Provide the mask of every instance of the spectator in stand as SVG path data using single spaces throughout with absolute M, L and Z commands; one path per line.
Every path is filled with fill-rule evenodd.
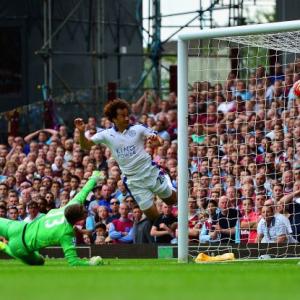
M 150 233 L 154 238 L 156 243 L 170 243 L 171 241 L 175 236 L 175 231 L 177 224 L 177 218 L 172 215 L 172 206 L 164 203 L 162 205 L 162 213 L 159 217 L 159 218 L 155 220 L 151 229 Z
M 120 179 L 117 183 L 117 192 L 115 196 L 118 200 L 120 203 L 124 201 L 124 200 L 127 196 L 131 196 L 130 195 L 123 181 L 121 180 Z
M 257 230 L 256 232 L 258 222 L 259 220 L 259 216 L 254 210 L 253 200 L 251 198 L 247 198 L 243 200 L 242 205 L 242 212 L 241 210 L 242 215 L 240 221 L 241 234 L 240 239 L 241 243 L 254 243 L 256 242 L 257 234 Z
M 78 192 L 80 183 L 80 179 L 79 177 L 75 175 L 71 175 L 70 186 L 70 199 L 72 199 Z
M 32 201 L 28 203 L 27 207 L 28 211 L 28 215 L 24 220 L 24 222 L 29 223 L 33 222 L 35 220 L 44 215 L 44 214 L 39 212 L 39 210 L 38 203 L 33 201 Z
M 257 193 L 255 200 L 255 205 L 254 210 L 260 217 L 261 215 L 263 205 L 264 207 L 265 202 L 267 199 L 267 197 L 265 193 Z
M 109 177 L 113 178 L 114 179 L 118 182 L 120 179 L 121 181 L 121 171 L 118 166 L 113 166 L 110 168 L 110 172 L 108 173 Z
M 91 215 L 95 215 L 98 205 L 99 207 L 98 201 L 100 200 L 101 196 L 101 194 L 102 184 L 97 184 L 99 185 L 96 185 L 92 192 L 91 196 L 86 204 L 88 208 L 88 214 Z
M 134 221 L 133 230 L 133 242 L 134 244 L 153 243 L 154 241 L 153 237 L 150 234 L 150 232 L 152 224 L 146 217 L 143 213 L 141 209 L 136 205 L 133 209 L 133 223 Z
M 276 183 L 273 185 L 272 192 L 272 199 L 275 204 L 282 198 L 284 194 L 283 193 L 283 188 L 282 184 L 278 183 Z
M 86 220 L 86 229 L 91 232 L 94 231 L 95 227 L 95 226 L 97 223 L 101 223 L 107 225 L 113 221 L 113 218 L 109 215 L 109 211 L 107 207 L 105 206 L 98 206 L 96 210 L 96 213 L 97 214 L 88 216 Z
M 155 129 L 157 132 L 157 133 L 163 140 L 170 141 L 170 139 L 171 139 L 169 134 L 167 130 L 166 131 L 167 126 L 166 128 L 166 122 L 163 120 L 159 120 L 156 122 Z
M 110 200 L 112 196 L 112 192 L 113 192 L 110 186 L 106 184 L 103 184 L 101 190 L 101 197 L 98 203 L 99 205 L 103 205 L 109 208 L 110 204 Z
M 6 201 L 8 207 L 9 206 L 17 206 L 19 202 L 19 198 L 17 192 L 14 190 L 10 190 L 8 194 L 8 197 Z
M 9 189 L 7 185 L 7 184 L 4 183 L 0 183 L 0 201 L 4 201 L 2 200 L 6 201 L 8 196 L 8 189 Z
M 236 102 L 234 101 L 233 94 L 231 90 L 226 90 L 225 93 L 225 101 L 224 101 L 218 105 L 217 110 L 218 111 L 223 112 L 221 113 L 225 114 L 229 112 L 233 112 L 236 111 Z
M 282 176 L 283 192 L 284 196 L 285 195 L 289 194 L 293 192 L 294 181 L 293 180 L 293 172 L 290 170 L 286 171 L 285 171 Z
M 201 227 L 195 225 L 199 225 L 199 218 L 197 202 L 196 198 L 191 196 L 191 197 L 188 198 L 188 202 L 189 210 L 188 215 L 189 239 L 192 240 L 197 240 L 199 236 L 199 234 Z
M 126 203 L 128 207 L 129 211 L 130 217 L 132 216 L 133 208 L 137 205 L 134 199 L 130 194 L 129 196 L 128 196 L 124 199 L 123 203 Z
M 27 135 L 24 139 L 25 143 L 29 144 L 33 139 L 37 138 L 37 142 L 40 144 L 46 144 L 51 142 L 51 139 L 56 138 L 58 134 L 59 133 L 55 130 L 51 129 L 41 129 Z M 50 134 L 50 138 L 49 136 Z
M 73 139 L 66 139 L 65 143 L 64 144 L 64 149 L 65 151 L 63 159 L 64 159 L 64 165 L 71 160 L 72 160 L 73 156 L 73 153 L 74 143 Z
M 127 204 L 123 203 L 122 203 L 119 208 L 120 218 L 112 221 L 109 226 L 109 237 L 113 243 L 132 243 L 133 241 L 133 221 L 131 221 L 128 217 L 129 208 L 128 208 Z
M 22 221 L 27 217 L 26 206 L 25 204 L 19 204 L 17 205 L 18 213 L 18 220 L 21 221 Z
M 197 198 L 201 215 L 200 225 L 205 227 L 209 200 L 218 199 L 226 195 L 229 201 L 228 208 L 232 208 L 242 213 L 241 230 L 246 232 L 249 228 L 252 211 L 250 197 L 255 205 L 253 209 L 257 215 L 261 215 L 263 204 L 276 205 L 278 214 L 285 215 L 290 221 L 294 237 L 299 239 L 298 200 L 296 196 L 288 199 L 294 192 L 300 180 L 298 169 L 300 165 L 300 99 L 295 97 L 292 86 L 299 77 L 295 66 L 289 65 L 283 70 L 282 64 L 276 63 L 269 77 L 264 66 L 258 66 L 255 72 L 251 73 L 248 81 L 241 80 L 232 72 L 228 75 L 228 79 L 224 86 L 207 82 L 196 82 L 187 100 L 190 115 L 188 120 L 191 181 L 189 185 L 190 196 Z M 46 210 L 53 206 L 53 194 L 56 207 L 64 206 L 69 200 L 72 187 L 71 175 L 79 176 L 79 186 L 82 186 L 95 168 L 104 169 L 107 173 L 107 185 L 112 188 L 111 196 L 103 202 L 109 210 L 109 215 L 118 218 L 118 205 L 112 203 L 117 199 L 121 204 L 129 194 L 121 180 L 120 169 L 109 148 L 104 145 L 94 145 L 86 153 L 79 149 L 80 132 L 75 130 L 72 138 L 68 137 L 66 126 L 60 126 L 59 131 L 39 130 L 25 137 L 25 147 L 23 138 L 9 136 L 6 145 L 0 145 L 0 204 L 7 209 L 11 206 L 25 205 L 29 202 L 45 198 L 47 202 Z M 173 186 L 177 186 L 177 145 L 169 141 L 176 139 L 177 130 L 176 117 L 176 94 L 170 94 L 169 99 L 161 100 L 149 90 L 132 107 L 134 112 L 129 118 L 129 124 L 134 125 L 136 119 L 154 129 L 165 139 L 159 148 L 147 142 L 145 146 L 146 151 L 157 164 L 168 172 Z M 94 117 L 89 117 L 86 127 L 87 134 L 109 128 L 112 124 L 106 117 L 102 118 L 99 128 Z M 93 208 L 97 208 L 102 197 L 100 190 L 90 194 L 87 200 L 91 213 L 94 214 Z M 25 219 L 26 213 L 19 213 L 20 219 Z M 160 209 L 162 202 L 157 201 L 155 207 Z M 243 197 L 245 209 L 242 205 L 240 193 Z M 114 184 L 114 179 L 118 182 L 116 190 Z M 221 234 L 219 231 L 216 235 L 216 241 Z M 60 165 L 63 156 L 63 166 Z M 7 188 L 3 187 L 2 183 L 6 184 Z M 106 185 L 106 181 L 100 185 Z
M 23 190 L 22 191 L 20 197 L 20 201 L 23 201 L 21 202 L 27 205 L 32 199 L 31 194 L 32 190 L 31 188 L 27 188 Z M 46 189 L 45 187 L 41 187 L 42 190 L 42 188 Z M 42 198 L 43 197 L 45 196 L 41 194 Z
M 170 108 L 175 109 L 177 109 L 177 96 L 175 92 L 170 92 L 168 99 L 168 102 L 170 106 Z
M 0 218 L 7 218 L 7 211 L 6 207 L 5 202 L 1 204 L 0 207 Z
M 271 193 L 271 186 L 270 181 L 267 181 L 265 174 L 262 174 L 258 173 L 255 177 L 255 191 L 256 195 L 260 193 L 262 193 L 270 195 Z
M 47 202 L 44 198 L 40 198 L 38 199 L 37 200 L 38 208 L 40 213 L 43 214 L 47 214 L 50 209 L 48 211 L 47 208 Z
M 41 187 L 44 187 L 46 192 L 50 190 L 52 183 L 52 177 L 46 176 L 44 177 L 43 178 L 41 182 Z M 26 184 L 25 188 L 30 188 L 31 186 L 30 182 L 29 185 L 27 182 L 27 186 Z M 22 183 L 22 184 L 23 185 L 25 182 Z M 44 194 L 43 196 L 45 196 Z
M 93 159 L 97 170 L 107 171 L 108 166 L 107 165 L 106 159 L 103 154 L 103 152 L 101 148 L 97 146 L 95 146 L 93 154 Z
M 171 182 L 172 186 L 176 189 L 177 189 L 177 179 L 178 175 L 177 170 L 177 166 L 175 167 L 170 167 L 169 170 L 169 175 Z
M 97 223 L 95 226 L 95 230 L 93 235 L 94 239 L 94 244 L 99 245 L 105 244 L 108 232 L 107 233 L 107 228 L 105 224 L 101 223 Z
M 246 85 L 244 81 L 242 80 L 238 80 L 236 84 L 236 88 L 234 92 L 234 96 L 241 96 L 244 101 L 248 101 L 250 100 L 252 96 L 250 92 L 246 89 Z
M 208 216 L 204 223 L 202 224 L 199 236 L 199 241 L 202 243 L 210 242 L 212 243 L 216 242 L 220 242 L 220 235 L 217 231 L 216 233 L 217 217 L 217 213 L 218 205 L 216 201 L 214 200 L 209 200 L 207 207 L 207 210 Z
M 274 71 L 273 75 L 270 76 L 270 77 L 271 84 L 275 84 L 273 83 L 278 80 L 278 81 L 282 81 L 282 83 L 285 79 L 285 77 L 282 66 L 280 63 L 276 62 L 274 66 Z
M 296 242 L 292 236 L 292 231 L 290 227 L 288 227 L 287 223 L 284 216 L 280 214 L 275 214 L 273 206 L 269 205 L 267 206 L 265 205 L 262 210 L 262 219 L 259 221 L 257 229 L 257 243 L 283 243 Z
M 83 234 L 83 243 L 86 245 L 91 245 L 91 239 L 89 235 L 87 234 Z
M 110 216 L 112 220 L 117 219 L 121 218 L 120 217 L 119 211 L 120 201 L 115 198 L 112 198 L 110 201 Z
M 170 108 L 169 102 L 165 100 L 163 100 L 162 102 L 161 100 L 160 107 L 160 112 L 159 112 L 155 115 L 155 119 L 159 121 L 160 120 L 166 120 L 168 113 L 168 112 Z
M 18 210 L 16 206 L 10 206 L 8 210 L 8 218 L 11 220 L 16 220 L 14 221 L 18 220 Z
M 236 228 L 237 222 L 240 217 L 240 214 L 238 210 L 234 208 L 229 208 L 228 206 L 229 202 L 227 197 L 225 196 L 221 196 L 219 200 L 218 206 L 220 210 L 216 215 L 215 220 L 217 223 L 215 227 L 215 235 L 220 235 L 220 241 L 223 243 L 235 242 Z
M 169 133 L 171 141 L 172 140 L 176 140 L 177 138 L 177 111 L 175 110 L 169 110 L 167 114 L 167 118 L 168 122 L 167 132 Z
M 60 177 L 62 173 L 63 169 L 63 166 L 64 160 L 62 156 L 56 156 L 52 165 L 51 164 L 51 168 L 53 176 L 57 176 Z
M 103 129 L 97 126 L 97 121 L 95 117 L 89 117 L 88 120 L 86 127 L 86 134 L 90 136 L 91 136 L 95 133 L 102 130 Z
M 118 193 L 117 188 L 117 181 L 116 179 L 112 177 L 108 177 L 106 181 L 107 186 L 108 186 L 112 193 L 111 192 L 111 197 L 116 197 L 117 193 Z
M 299 199 L 300 193 L 300 181 L 296 181 L 294 185 L 294 189 L 292 193 L 286 195 L 280 199 L 279 204 L 281 207 L 282 211 L 278 212 L 281 213 L 285 215 L 288 219 L 292 228 L 293 238 L 299 242 L 300 242 L 300 197 Z

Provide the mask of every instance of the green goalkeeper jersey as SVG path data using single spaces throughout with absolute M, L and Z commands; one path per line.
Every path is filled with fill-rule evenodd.
M 74 266 L 83 265 L 88 265 L 88 262 L 78 258 L 75 246 L 75 239 L 74 230 L 71 224 L 68 223 L 64 215 L 64 211 L 67 206 L 78 203 L 79 204 L 83 204 L 90 191 L 94 188 L 96 181 L 92 176 L 79 193 L 64 207 L 57 209 L 53 209 L 48 212 L 48 214 L 28 224 L 26 229 L 25 238 L 25 243 L 29 251 L 34 251 L 50 246 L 59 245 L 63 248 L 64 254 L 69 264 Z

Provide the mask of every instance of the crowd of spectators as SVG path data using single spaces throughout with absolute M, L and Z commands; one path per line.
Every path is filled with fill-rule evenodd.
M 258 242 L 300 242 L 300 166 L 300 98 L 295 98 L 292 87 L 294 82 L 300 79 L 300 58 L 284 68 L 276 62 L 273 74 L 268 74 L 265 66 L 259 66 L 247 80 L 240 79 L 231 71 L 226 82 L 214 84 L 207 82 L 195 82 L 188 96 L 189 164 L 190 175 L 188 200 L 189 208 L 189 238 L 201 243 L 231 242 L 251 243 Z M 94 244 L 117 243 L 177 243 L 177 207 L 167 205 L 156 197 L 155 202 L 161 215 L 153 224 L 147 220 L 122 181 L 120 170 L 108 147 L 95 145 L 88 152 L 80 149 L 79 134 L 76 129 L 62 125 L 57 129 L 42 129 L 24 136 L 7 136 L 7 144 L 0 144 L 0 217 L 30 222 L 51 210 L 66 205 L 83 186 L 94 170 L 103 170 L 106 175 L 106 180 L 98 184 L 89 195 L 86 204 L 88 215 L 85 224 L 77 228 L 77 243 Z M 152 92 L 147 90 L 139 100 L 131 104 L 131 123 L 137 122 L 154 129 L 164 140 L 164 144 L 155 148 L 149 143 L 144 145 L 146 150 L 157 164 L 167 173 L 174 188 L 177 188 L 177 98 L 174 91 L 163 101 Z M 85 136 L 90 137 L 98 131 L 108 128 L 112 125 L 104 116 L 98 120 L 94 117 L 89 117 Z

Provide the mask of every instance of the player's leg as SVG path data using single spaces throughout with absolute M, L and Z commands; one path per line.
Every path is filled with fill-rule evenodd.
M 161 198 L 165 203 L 169 205 L 173 205 L 177 203 L 177 194 L 176 192 L 172 190 L 172 193 L 170 197 L 165 198 Z
M 151 207 L 147 209 L 143 210 L 144 213 L 149 220 L 152 221 L 156 220 L 159 216 L 159 213 L 155 204 L 153 203 Z
M 16 228 L 15 227 L 14 233 L 10 239 L 5 251 L 7 254 L 15 258 L 20 260 L 24 263 L 30 265 L 44 265 L 45 261 L 43 257 L 43 256 L 40 255 L 38 251 L 29 251 L 25 245 L 22 239 L 22 231 L 17 232 Z
M 44 260 L 42 256 L 41 256 L 36 252 L 28 252 L 22 240 L 22 234 L 24 229 L 25 223 L 19 221 L 15 221 L 2 218 L 0 218 L 0 236 L 1 236 L 8 240 L 8 244 L 4 243 L 5 242 L 0 242 L 0 250 L 12 257 L 18 259 L 27 264 L 34 265 L 40 265 L 44 264 Z
M 134 198 L 137 203 L 148 219 L 153 222 L 155 220 L 159 217 L 159 213 L 156 206 L 154 202 L 153 203 L 154 194 L 148 190 L 147 189 L 139 188 L 140 189 L 135 189 L 135 191 Z
M 153 192 L 158 196 L 168 205 L 173 205 L 177 203 L 177 193 L 173 187 L 171 186 L 170 182 L 166 176 L 161 172 L 157 172 L 157 175 L 152 177 L 156 178 L 156 180 L 153 185 Z
M 27 253 L 25 255 L 25 249 L 22 250 L 22 244 L 16 251 L 16 248 L 14 252 L 11 248 L 10 245 L 0 242 L 0 251 L 2 251 L 11 257 L 17 259 L 21 260 L 24 263 L 30 265 L 44 265 L 45 261 L 43 257 L 36 251 L 37 252 Z M 15 247 L 15 243 L 13 243 L 13 248 Z
M 0 218 L 0 236 L 6 238 L 4 239 L 8 239 L 8 233 L 10 225 L 11 224 L 16 221 L 8 220 L 10 219 Z
M 24 256 L 20 256 L 19 259 L 26 264 L 31 265 L 43 265 L 45 264 L 45 260 L 43 256 L 37 251 L 29 253 L 28 254 Z
M 16 221 L 10 220 L 4 218 L 0 218 L 0 236 L 4 238 L 9 241 L 13 238 L 13 235 L 10 233 L 12 232 L 11 230 L 13 226 L 19 227 L 18 224 L 20 222 Z M 2 251 L 8 255 L 14 258 L 16 258 L 9 244 L 5 243 L 2 241 L 0 241 L 0 251 Z
M 1 241 L 0 242 L 0 251 L 2 251 L 8 255 L 14 258 L 16 258 L 12 252 L 9 246 L 7 246 L 9 245 Z

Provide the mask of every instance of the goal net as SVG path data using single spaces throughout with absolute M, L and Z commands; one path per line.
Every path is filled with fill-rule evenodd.
M 179 173 L 179 232 L 178 255 L 180 261 L 186 261 L 188 255 L 195 256 L 200 252 L 216 255 L 234 251 L 236 258 L 272 257 L 291 257 L 300 256 L 300 251 L 297 244 L 300 239 L 300 162 L 300 99 L 294 95 L 293 84 L 300 79 L 300 21 L 207 30 L 200 33 L 180 36 L 178 47 L 178 87 Z

